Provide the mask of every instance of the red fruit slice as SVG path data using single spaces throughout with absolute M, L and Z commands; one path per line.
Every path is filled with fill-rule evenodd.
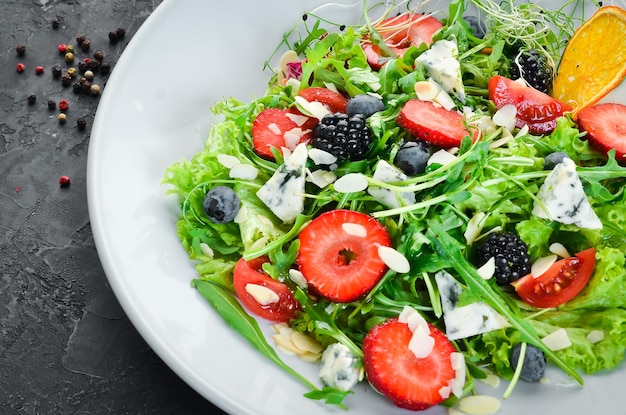
M 573 110 L 572 106 L 564 102 L 558 100 L 542 92 L 530 87 L 502 76 L 493 76 L 490 80 L 488 88 L 489 92 L 489 97 L 495 104 L 498 109 L 508 104 L 514 105 L 517 109 L 517 117 L 516 126 L 520 128 L 527 124 L 530 132 L 534 134 L 547 134 L 553 131 L 556 127 L 556 119 Z
M 579 111 L 577 120 L 581 130 L 587 133 L 586 137 L 592 146 L 597 150 L 605 154 L 612 149 L 616 149 L 616 159 L 619 161 L 626 161 L 626 122 L 626 105 L 614 103 L 607 103 L 586 107 Z
M 282 322 L 288 322 L 295 317 L 296 312 L 301 308 L 300 304 L 286 285 L 273 279 L 262 270 L 262 265 L 270 260 L 266 257 L 260 257 L 249 261 L 242 258 L 237 263 L 234 270 L 233 279 L 233 285 L 238 297 L 244 306 L 249 310 L 260 317 L 273 321 Z M 250 284 L 264 287 L 276 293 L 277 301 L 259 303 L 259 301 L 250 293 L 255 291 L 246 287 Z
M 252 127 L 253 145 L 256 153 L 262 157 L 270 159 L 274 159 L 270 149 L 273 147 L 280 149 L 286 147 L 293 150 L 298 143 L 311 141 L 313 133 L 303 126 L 299 126 L 293 119 L 294 113 L 284 109 L 272 108 L 267 108 L 260 112 L 254 120 Z
M 442 23 L 434 17 L 413 13 L 405 13 L 400 15 L 387 18 L 375 25 L 375 28 L 385 43 L 398 57 L 402 57 L 408 48 L 412 46 L 419 46 L 423 43 L 429 46 L 433 43 L 433 35 L 443 27 Z M 375 70 L 382 68 L 389 58 L 382 56 L 380 47 L 376 45 L 368 38 L 362 42 L 362 47 L 367 58 L 369 65 Z
M 323 104 L 333 113 L 337 112 L 346 113 L 348 99 L 336 92 L 327 88 L 317 87 L 309 87 L 299 91 L 298 95 L 310 102 L 319 102 Z
M 370 291 L 386 271 L 387 267 L 378 254 L 378 246 L 390 246 L 391 242 L 386 228 L 370 216 L 359 212 L 347 210 L 334 210 L 322 214 L 310 222 L 300 234 L 300 246 L 298 258 L 299 268 L 312 290 L 321 296 L 336 302 L 352 302 Z
M 415 99 L 411 99 L 405 104 L 397 118 L 397 123 L 402 127 L 409 131 L 412 135 L 422 140 L 441 147 L 448 148 L 459 146 L 462 139 L 470 134 L 464 123 L 463 117 L 457 111 L 449 111 L 444 108 L 435 106 L 432 102 Z M 478 137 L 478 130 L 474 130 L 473 135 L 474 139 Z
M 450 355 L 457 350 L 440 330 L 429 324 L 430 334 L 435 340 L 432 352 L 424 358 L 418 358 L 408 347 L 413 334 L 406 323 L 400 322 L 395 318 L 375 326 L 366 336 L 363 343 L 363 364 L 367 378 L 374 388 L 392 400 L 395 405 L 402 408 L 413 410 L 423 410 L 440 403 L 444 400 L 439 391 L 448 385 L 455 377 L 455 371 L 452 366 Z

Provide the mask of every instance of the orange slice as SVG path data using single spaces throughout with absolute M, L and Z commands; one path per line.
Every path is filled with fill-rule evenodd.
M 569 103 L 574 107 L 573 118 L 583 108 L 596 103 L 621 83 L 626 75 L 626 10 L 616 6 L 602 6 L 574 32 L 565 49 L 559 66 L 553 89 L 555 98 Z

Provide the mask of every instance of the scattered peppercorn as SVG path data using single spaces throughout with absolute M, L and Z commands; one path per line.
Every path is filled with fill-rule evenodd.
M 82 131 L 83 130 L 86 128 L 86 119 L 82 117 L 79 117 L 77 120 L 77 125 L 78 129 Z
M 29 96 L 28 94 L 27 100 L 29 105 L 34 105 L 36 101 L 36 95 L 32 94 L 30 94 Z
M 59 19 L 54 19 L 52 22 L 52 28 L 56 30 L 57 29 L 60 27 L 60 23 Z
M 88 65 L 82 61 L 78 63 L 78 69 L 81 74 L 84 74 L 88 69 Z
M 65 175 L 64 175 L 59 178 L 59 183 L 61 187 L 69 187 L 71 182 L 69 177 Z
M 125 29 L 120 27 L 120 28 L 117 29 L 116 32 L 118 39 L 123 39 L 126 33 Z
M 74 46 L 72 45 L 67 45 L 66 52 L 74 53 L 75 49 L 74 51 Z
M 71 52 L 67 52 L 65 55 L 65 60 L 68 64 L 69 63 L 73 62 L 74 58 L 74 54 Z
M 19 74 L 20 73 L 24 72 L 25 68 L 25 65 L 22 63 L 18 63 L 16 66 L 16 70 Z
M 16 46 L 16 52 L 19 57 L 25 56 L 24 55 L 26 51 L 26 46 L 22 44 L 20 44 Z
M 102 75 L 106 75 L 109 74 L 111 68 L 109 63 L 102 63 L 99 68 Z
M 59 44 L 57 48 L 57 49 L 60 54 L 65 54 L 67 51 L 67 45 L 65 44 Z
M 78 45 L 82 45 L 82 43 L 86 40 L 86 36 L 85 34 L 81 34 L 76 37 L 76 41 Z
M 77 74 L 77 72 L 76 68 L 72 67 L 68 68 L 67 72 L 70 76 L 70 77 L 74 78 Z
M 66 114 L 63 113 L 59 113 L 61 114 L 58 114 L 57 119 L 59 122 L 59 123 L 64 124 L 66 122 L 67 118 Z
M 84 77 L 88 80 L 91 81 L 94 77 L 94 73 L 90 70 L 88 70 L 84 73 Z
M 69 106 L 69 104 L 67 100 L 64 99 L 59 102 L 58 106 L 60 110 L 60 111 L 64 112 L 68 110 Z
M 109 36 L 110 43 L 114 44 L 118 42 L 118 36 L 116 32 L 111 31 L 111 32 L 108 33 L 108 38 Z
M 44 66 L 37 66 L 35 69 L 36 74 L 39 75 L 44 73 Z
M 68 73 L 64 73 L 61 77 L 61 81 L 63 86 L 66 87 L 70 86 L 72 82 L 72 78 Z
M 79 84 L 81 85 L 87 81 L 87 78 L 83 76 L 83 78 L 82 76 L 79 80 Z
M 87 39 L 83 41 L 80 46 L 83 52 L 88 52 L 90 48 L 91 43 L 90 40 Z
M 52 74 L 54 78 L 60 78 L 62 73 L 61 67 L 57 65 L 56 65 L 51 68 Z
M 91 71 L 95 73 L 96 72 L 98 71 L 101 65 L 101 62 L 96 60 L 91 60 L 91 61 L 88 66 Z
M 100 92 L 100 86 L 96 84 L 92 84 L 94 85 L 91 85 L 90 92 L 92 95 L 98 95 Z
M 92 84 L 88 81 L 84 81 L 80 86 L 81 86 L 81 90 L 85 93 L 90 93 L 91 88 Z
M 53 99 L 49 99 L 47 103 L 49 111 L 50 110 L 54 110 L 56 107 L 56 103 Z
M 82 92 L 82 86 L 80 82 L 74 82 L 72 85 L 73 92 L 77 94 Z
M 96 51 L 93 56 L 97 61 L 102 61 L 104 58 L 104 53 L 101 51 Z

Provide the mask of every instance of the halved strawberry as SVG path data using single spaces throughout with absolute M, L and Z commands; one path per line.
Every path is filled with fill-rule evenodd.
M 495 104 L 498 109 L 502 108 L 504 105 L 511 104 L 517 108 L 517 117 L 516 126 L 520 128 L 527 124 L 530 132 L 534 134 L 547 134 L 552 132 L 556 127 L 556 119 L 573 110 L 572 106 L 564 102 L 558 100 L 545 93 L 502 76 L 493 76 L 490 80 L 488 88 L 489 92 L 489 97 Z
M 577 118 L 578 124 L 581 130 L 587 132 L 586 137 L 592 146 L 597 150 L 605 154 L 612 149 L 616 149 L 616 159 L 619 161 L 626 161 L 626 125 L 624 121 L 626 118 L 626 105 L 615 103 L 607 103 L 586 107 L 579 111 Z
M 317 87 L 309 87 L 303 89 L 298 92 L 298 95 L 310 102 L 318 102 L 324 104 L 332 113 L 339 112 L 346 113 L 348 99 L 339 93 L 327 88 Z
M 459 146 L 463 138 L 470 135 L 470 131 L 465 126 L 463 118 L 458 112 L 435 106 L 432 102 L 416 99 L 412 99 L 406 102 L 397 118 L 397 123 L 402 127 L 409 131 L 412 135 L 422 140 L 441 147 L 448 148 Z M 478 129 L 471 132 L 474 139 L 478 137 Z
M 378 246 L 391 246 L 390 237 L 385 227 L 369 215 L 354 211 L 339 209 L 324 213 L 311 221 L 300 233 L 300 247 L 298 257 L 299 268 L 312 290 L 321 296 L 336 302 L 351 302 L 368 293 L 386 272 L 387 267 L 378 254 Z
M 279 149 L 286 147 L 293 150 L 297 144 L 310 141 L 313 135 L 312 131 L 308 130 L 303 124 L 299 124 L 294 120 L 296 115 L 288 110 L 276 108 L 266 108 L 257 115 L 253 122 L 252 128 L 253 144 L 255 151 L 262 157 L 270 159 L 274 158 L 270 150 L 272 146 Z
M 443 27 L 442 23 L 434 17 L 415 13 L 405 13 L 400 15 L 387 18 L 375 25 L 375 28 L 385 43 L 398 57 L 402 57 L 407 49 L 411 46 L 419 46 L 423 43 L 429 46 L 433 43 L 433 35 Z M 367 58 L 369 65 L 375 70 L 382 68 L 388 59 L 382 56 L 380 47 L 372 42 L 370 38 L 366 38 L 361 45 Z
M 363 363 L 367 379 L 375 389 L 393 401 L 396 406 L 412 410 L 423 410 L 442 402 L 444 397 L 440 391 L 444 391 L 456 375 L 451 362 L 451 354 L 457 350 L 441 331 L 429 324 L 430 336 L 434 338 L 434 345 L 432 351 L 426 357 L 418 358 L 408 346 L 413 334 L 408 325 L 393 318 L 372 328 L 365 338 L 363 344 Z

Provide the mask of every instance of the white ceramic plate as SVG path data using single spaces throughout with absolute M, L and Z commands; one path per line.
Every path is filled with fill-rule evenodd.
M 323 0 L 221 1 L 191 0 L 165 0 L 149 18 L 133 38 L 114 70 L 101 99 L 92 131 L 88 162 L 88 201 L 94 236 L 103 266 L 113 289 L 129 318 L 156 353 L 183 379 L 197 391 L 229 413 L 279 415 L 299 413 L 309 415 L 346 412 L 302 397 L 306 388 L 269 362 L 229 328 L 209 305 L 189 284 L 197 274 L 176 237 L 175 223 L 179 213 L 176 200 L 165 196 L 161 181 L 165 169 L 174 162 L 191 156 L 201 148 L 214 119 L 209 109 L 217 101 L 230 95 L 245 101 L 262 94 L 269 74 L 262 72 L 263 63 L 270 55 L 284 31 L 293 26 L 303 13 L 321 4 Z M 626 398 L 622 391 L 626 376 L 626 368 L 607 374 L 589 377 L 584 388 L 560 385 L 555 376 L 551 385 L 518 385 L 512 397 L 503 402 L 502 414 L 525 415 L 530 408 L 549 414 L 614 414 L 618 406 L 623 414 Z M 353 415 L 405 413 L 364 385 L 345 401 Z M 320 13 L 330 13 L 334 21 L 357 22 L 361 0 L 340 0 L 354 5 L 346 8 L 336 4 L 321 9 Z M 286 357 L 287 361 L 315 382 L 317 367 Z M 504 388 L 496 390 L 486 387 L 483 391 L 500 397 Z M 445 410 L 440 407 L 429 410 L 427 414 L 444 414 Z M 427 6 L 433 11 L 439 2 L 433 1 Z M 554 6 L 563 2 L 549 1 Z

